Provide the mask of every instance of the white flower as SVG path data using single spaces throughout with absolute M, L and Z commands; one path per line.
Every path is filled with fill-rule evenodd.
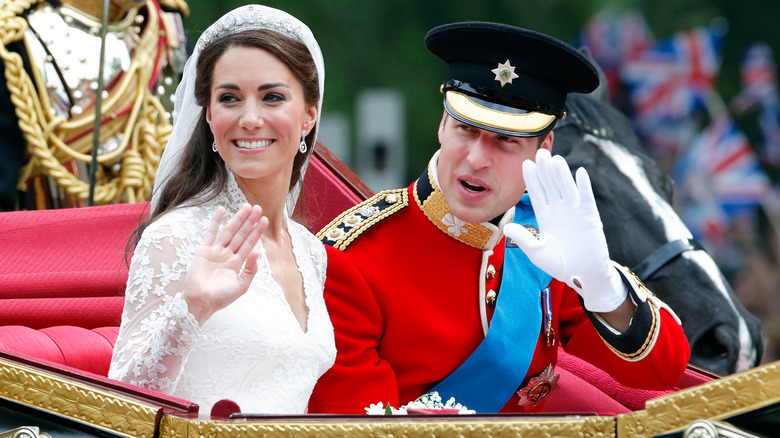
M 368 415 L 387 415 L 387 409 L 382 402 L 380 402 L 376 404 L 372 404 L 368 407 L 364 409 Z M 396 409 L 389 405 L 387 406 L 391 409 L 392 415 L 407 415 L 406 408 Z
M 424 394 L 417 399 L 397 409 L 390 407 L 393 415 L 408 415 L 408 409 L 457 409 L 459 414 L 475 414 L 476 412 L 460 404 L 455 402 L 455 398 L 451 397 L 446 403 L 442 403 L 441 397 L 436 390 L 432 392 Z M 372 415 L 385 415 L 387 411 L 382 402 L 371 405 L 365 409 L 367 414 Z
M 468 231 L 464 229 L 466 222 L 459 219 L 450 213 L 447 213 L 442 219 L 443 224 L 448 227 L 447 230 L 448 232 L 458 238 L 462 233 L 468 233 Z

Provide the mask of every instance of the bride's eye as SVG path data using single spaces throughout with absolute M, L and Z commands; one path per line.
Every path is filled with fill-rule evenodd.
M 231 93 L 225 93 L 219 96 L 218 97 L 218 102 L 221 103 L 231 103 L 239 101 L 238 97 Z
M 264 101 L 269 102 L 282 102 L 286 100 L 286 96 L 280 93 L 275 92 L 271 92 L 271 93 L 266 94 L 263 99 Z

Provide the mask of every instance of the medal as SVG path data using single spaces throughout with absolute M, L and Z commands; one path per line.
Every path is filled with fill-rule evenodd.
M 530 379 L 527 386 L 519 390 L 517 393 L 520 399 L 517 405 L 531 408 L 535 407 L 539 403 L 548 397 L 551 393 L 559 388 L 558 381 L 560 376 L 553 373 L 553 366 L 550 364 L 541 374 Z
M 543 320 L 543 326 L 545 330 L 545 336 L 547 345 L 551 347 L 555 345 L 555 333 L 552 327 L 552 313 L 550 295 L 550 291 L 549 287 L 542 290 Z

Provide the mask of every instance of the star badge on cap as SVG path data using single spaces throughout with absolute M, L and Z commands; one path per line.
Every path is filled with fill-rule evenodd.
M 519 76 L 515 72 L 515 67 L 511 65 L 508 59 L 503 64 L 499 62 L 497 68 L 490 71 L 496 75 L 495 80 L 500 82 L 501 86 L 502 87 L 508 83 L 511 84 L 513 80 Z

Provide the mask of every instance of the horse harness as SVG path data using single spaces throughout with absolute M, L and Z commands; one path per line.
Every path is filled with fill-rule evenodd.
M 680 255 L 687 251 L 696 250 L 704 250 L 701 244 L 694 239 L 684 238 L 671 241 L 663 245 L 633 267 L 631 270 L 639 279 L 645 282 L 660 269 Z

